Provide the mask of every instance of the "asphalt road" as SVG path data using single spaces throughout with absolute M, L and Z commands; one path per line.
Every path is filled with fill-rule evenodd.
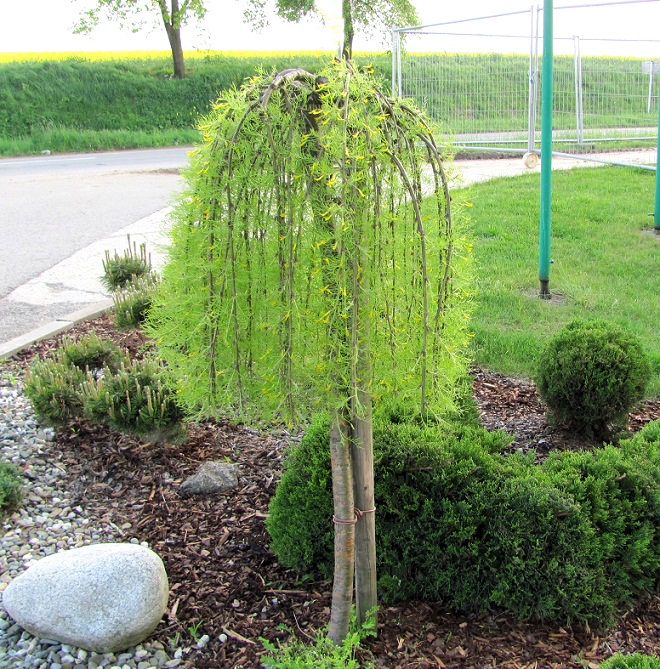
M 182 186 L 179 170 L 186 163 L 189 147 L 160 149 L 0 159 L 0 314 L 0 343 L 60 316 L 61 305 L 35 305 L 11 298 L 12 292 L 86 247 L 167 206 Z

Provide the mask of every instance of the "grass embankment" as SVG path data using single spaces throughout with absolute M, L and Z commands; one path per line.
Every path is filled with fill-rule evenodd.
M 0 54 L 0 155 L 114 149 L 189 144 L 199 139 L 195 127 L 200 115 L 205 114 L 224 89 L 240 83 L 260 68 L 272 72 L 296 66 L 314 72 L 330 60 L 328 52 L 215 52 L 187 53 L 188 77 L 184 80 L 173 79 L 169 52 L 108 52 L 104 53 L 26 54 Z M 450 133 L 523 130 L 527 124 L 528 82 L 528 59 L 524 56 L 501 54 L 425 54 L 406 58 L 404 95 L 412 95 Z M 643 77 L 639 58 L 583 58 L 586 97 L 592 89 L 597 93 L 594 110 L 587 104 L 584 123 L 587 128 L 640 126 L 657 124 L 657 112 L 646 113 L 647 80 Z M 575 90 L 571 74 L 574 60 L 558 57 L 555 63 L 556 72 L 555 97 L 560 110 L 555 117 L 556 128 L 574 128 Z M 354 60 L 358 65 L 372 63 L 385 91 L 389 91 L 391 78 L 391 57 L 384 53 L 357 53 Z
M 454 133 L 469 133 L 526 131 L 528 126 L 529 58 L 524 55 L 493 53 L 425 53 L 407 55 L 402 62 L 404 96 L 414 97 L 436 121 L 445 124 Z M 657 106 L 647 109 L 648 75 L 643 75 L 641 58 L 600 56 L 582 58 L 583 102 L 583 123 L 587 139 L 603 136 L 603 129 L 653 127 L 657 125 Z M 575 65 L 573 57 L 556 55 L 553 62 L 554 76 L 553 128 L 575 143 L 576 121 Z M 536 129 L 540 131 L 540 101 L 539 97 Z M 543 81 L 539 73 L 539 96 Z M 620 136 L 627 137 L 631 134 L 622 132 Z M 607 137 L 614 136 L 608 130 Z
M 25 60 L 19 60 L 20 54 L 6 54 L 0 68 L 0 155 L 17 155 L 43 152 L 88 151 L 192 144 L 200 138 L 196 127 L 199 118 L 208 112 L 223 90 L 239 85 L 259 69 L 277 71 L 292 67 L 300 67 L 315 72 L 328 62 L 329 54 L 320 52 L 240 53 L 187 56 L 188 75 L 183 81 L 172 78 L 171 58 L 164 52 L 152 55 L 130 52 L 126 54 L 43 54 L 40 58 L 33 54 L 24 54 Z M 391 61 L 386 55 L 356 54 L 357 64 L 373 62 L 385 76 L 390 76 Z
M 652 172 L 625 168 L 599 168 L 555 172 L 553 176 L 551 300 L 542 300 L 538 298 L 539 174 L 496 179 L 453 194 L 454 199 L 466 198 L 474 204 L 469 211 L 474 228 L 474 254 L 477 265 L 478 297 L 473 322 L 475 363 L 502 373 L 533 377 L 540 349 L 548 337 L 573 318 L 602 318 L 619 324 L 639 336 L 652 361 L 653 376 L 647 391 L 647 396 L 660 396 L 660 311 L 658 307 L 660 238 L 651 232 L 655 177 Z

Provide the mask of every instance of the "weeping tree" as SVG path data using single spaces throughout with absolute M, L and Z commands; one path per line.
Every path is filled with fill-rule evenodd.
M 329 411 L 335 530 L 335 568 L 329 636 L 339 643 L 347 633 L 355 577 L 358 617 L 362 622 L 376 606 L 375 515 L 373 492 L 372 404 L 395 396 L 398 403 L 417 407 L 423 416 L 440 415 L 452 404 L 455 381 L 465 370 L 467 288 L 462 277 L 468 254 L 467 244 L 455 231 L 440 153 L 425 119 L 408 105 L 381 95 L 370 73 L 355 71 L 349 62 L 337 62 L 319 77 L 295 68 L 272 76 L 259 75 L 219 101 L 203 125 L 204 142 L 192 156 L 187 176 L 187 188 L 175 210 L 169 259 L 151 318 L 151 330 L 179 384 L 177 396 L 192 416 L 227 415 L 247 420 L 304 423 L 315 411 Z

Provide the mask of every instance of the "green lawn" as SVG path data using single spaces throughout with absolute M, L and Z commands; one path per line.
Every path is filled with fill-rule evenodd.
M 638 334 L 652 362 L 653 376 L 647 391 L 647 396 L 660 396 L 660 237 L 652 233 L 655 180 L 654 172 L 616 167 L 605 167 L 553 172 L 551 267 L 550 287 L 554 297 L 549 301 L 538 299 L 539 174 L 497 179 L 453 192 L 454 201 L 466 199 L 473 204 L 467 211 L 472 219 L 478 293 L 473 322 L 475 364 L 503 373 L 533 377 L 540 349 L 547 337 L 574 318 L 606 318 Z

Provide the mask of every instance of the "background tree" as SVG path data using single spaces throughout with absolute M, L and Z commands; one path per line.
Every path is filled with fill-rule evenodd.
M 456 379 L 465 373 L 467 291 L 461 272 L 470 255 L 463 237 L 456 234 L 441 157 L 426 121 L 418 112 L 379 93 L 372 76 L 354 71 L 350 63 L 342 60 L 317 77 L 302 70 L 289 70 L 272 77 L 258 75 L 238 91 L 228 92 L 202 126 L 205 142 L 193 155 L 187 176 L 188 187 L 175 210 L 169 258 L 151 317 L 151 331 L 178 384 L 177 397 L 192 415 L 231 415 L 251 422 L 280 421 L 303 424 L 316 412 L 327 411 L 331 417 L 330 445 L 333 480 L 335 536 L 335 567 L 329 636 L 338 643 L 347 635 L 355 573 L 358 616 L 362 622 L 376 604 L 375 529 L 373 491 L 372 402 L 391 398 L 424 416 L 441 414 L 452 404 Z
M 343 44 L 342 53 L 345 58 L 350 58 L 352 54 L 353 42 L 356 31 L 360 31 L 367 35 L 371 35 L 380 31 L 389 31 L 392 27 L 404 25 L 413 25 L 419 21 L 414 5 L 408 0 L 333 0 L 341 5 L 343 24 Z M 302 18 L 314 12 L 325 15 L 324 6 L 328 2 L 314 2 L 314 0 L 276 0 L 276 10 L 278 15 L 289 21 L 297 22 Z
M 74 32 L 79 33 L 89 33 L 98 24 L 102 16 L 112 20 L 119 20 L 121 27 L 127 27 L 134 31 L 140 30 L 147 21 L 144 17 L 156 18 L 165 27 L 173 58 L 174 76 L 182 79 L 185 75 L 185 64 L 181 36 L 181 28 L 191 19 L 202 20 L 206 13 L 206 0 L 96 0 L 96 5 L 82 14 Z

